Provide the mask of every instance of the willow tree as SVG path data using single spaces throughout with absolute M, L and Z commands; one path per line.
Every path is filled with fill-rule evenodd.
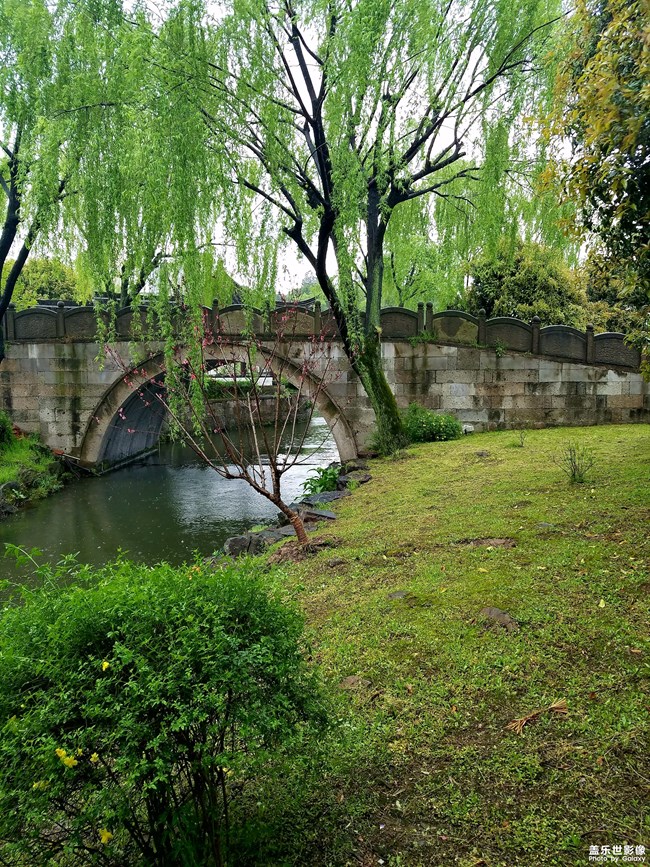
M 187 77 L 186 57 L 191 57 L 194 71 L 205 64 L 193 97 L 210 132 L 219 167 L 215 190 L 225 205 L 225 227 L 240 251 L 240 268 L 251 263 L 251 249 L 268 280 L 273 278 L 279 250 L 290 241 L 310 264 L 334 314 L 345 350 L 373 405 L 381 438 L 389 447 L 403 437 L 399 413 L 382 368 L 380 317 L 387 231 L 394 213 L 419 197 L 434 197 L 446 206 L 437 212 L 447 223 L 439 237 L 453 234 L 450 227 L 467 221 L 468 209 L 489 214 L 493 224 L 504 209 L 493 205 L 517 142 L 530 135 L 521 122 L 544 78 L 537 62 L 558 18 L 553 2 L 534 0 L 236 0 L 213 24 L 209 16 L 211 4 L 182 0 L 169 22 L 196 34 L 184 57 L 177 58 L 178 74 Z
M 177 162 L 192 159 L 193 170 L 200 176 L 203 166 L 183 141 L 171 140 L 164 119 L 169 110 L 185 119 L 192 100 L 183 99 L 178 107 L 173 101 L 179 83 L 167 81 L 163 70 L 157 77 L 151 75 L 155 29 L 140 11 L 127 22 L 120 2 L 85 0 L 0 0 L 0 185 L 7 201 L 0 241 L 0 320 L 11 303 L 18 280 L 32 250 L 61 255 L 77 262 L 77 284 L 82 295 L 105 294 L 122 305 L 138 295 L 157 268 L 169 257 L 195 246 L 201 197 L 193 196 L 191 220 L 184 220 L 186 192 L 174 178 L 181 178 Z
M 133 109 L 142 101 L 141 80 L 131 72 L 135 40 L 141 41 L 143 31 L 125 27 L 120 8 L 114 3 L 99 4 L 68 0 L 0 0 L 0 147 L 4 155 L 0 163 L 0 185 L 7 201 L 0 242 L 0 319 L 4 316 L 31 251 L 39 247 L 46 252 L 75 254 L 89 247 L 97 265 L 103 256 L 107 271 L 115 265 L 117 255 L 106 256 L 106 243 L 124 237 L 119 224 L 97 226 L 87 215 L 107 213 L 106 201 L 119 196 L 122 212 L 126 214 L 127 190 L 140 190 L 143 177 L 131 172 L 129 184 L 119 182 L 134 164 L 133 151 L 123 147 L 127 133 L 133 143 L 141 144 L 143 125 L 136 122 L 141 114 Z M 98 230 L 85 236 L 85 228 Z M 129 260 L 123 256 L 126 272 Z M 0 344 L 0 362 L 4 353 Z

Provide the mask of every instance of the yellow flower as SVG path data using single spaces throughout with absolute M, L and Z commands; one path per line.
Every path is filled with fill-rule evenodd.
M 78 748 L 76 752 L 77 756 L 81 756 L 83 754 L 83 750 L 80 748 Z
M 42 790 L 46 788 L 47 786 L 47 782 L 45 781 L 36 781 L 38 782 L 34 782 L 32 787 L 34 790 L 39 789 L 37 790 Z
M 71 756 L 67 756 L 63 758 L 62 759 L 63 764 L 67 766 L 68 767 L 73 767 L 77 765 L 78 764 L 78 760 Z
M 101 668 L 102 666 L 102 671 L 105 671 L 110 665 L 111 664 L 107 661 L 105 659 L 102 663 Z
M 99 761 L 99 757 L 97 753 L 95 751 L 90 757 L 90 759 L 91 763 L 95 764 L 96 763 Z
M 100 839 L 101 837 L 101 843 L 105 845 L 108 844 L 113 837 L 113 834 L 109 830 L 105 829 L 99 829 Z
M 56 755 L 62 760 L 66 757 L 67 754 L 66 751 L 61 748 L 57 748 L 55 751 Z

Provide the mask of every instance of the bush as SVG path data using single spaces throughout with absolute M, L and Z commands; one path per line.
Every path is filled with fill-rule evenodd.
M 452 416 L 433 412 L 415 403 L 411 403 L 404 415 L 404 427 L 411 442 L 421 442 L 444 441 L 458 439 L 462 434 L 462 425 Z
M 250 380 L 242 378 L 238 378 L 236 382 L 232 379 L 225 380 L 220 380 L 210 377 L 206 377 L 204 385 L 205 398 L 208 400 L 222 400 L 233 399 L 236 393 L 238 397 L 244 397 L 252 392 L 252 384 Z
M 13 431 L 13 426 L 11 420 L 5 412 L 0 411 L 0 451 L 2 451 L 14 442 L 15 438 Z
M 595 462 L 595 458 L 592 450 L 588 448 L 575 443 L 569 443 L 565 447 L 555 461 L 560 468 L 567 476 L 571 484 L 581 484 L 585 482 L 588 474 Z
M 44 589 L 24 592 L 24 604 L 6 610 L 0 624 L 0 717 L 7 722 L 0 746 L 0 860 L 12 864 L 221 865 L 229 861 L 232 809 L 255 776 L 260 780 L 282 746 L 307 735 L 311 724 L 322 720 L 318 687 L 301 653 L 302 622 L 296 611 L 282 604 L 253 567 L 232 566 L 216 572 L 199 565 L 177 569 L 164 564 L 151 568 L 118 561 L 95 574 L 89 567 L 40 568 Z M 56 589 L 57 583 L 75 581 L 72 589 Z

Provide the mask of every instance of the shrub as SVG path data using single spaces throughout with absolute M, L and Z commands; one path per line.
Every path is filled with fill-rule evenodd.
M 11 420 L 5 412 L 0 411 L 0 451 L 2 451 L 14 442 L 15 437 Z
M 336 490 L 337 484 L 341 469 L 337 464 L 332 466 L 314 469 L 315 476 L 311 478 L 307 478 L 302 485 L 304 494 L 313 494 Z
M 94 574 L 90 567 L 40 568 L 44 589 L 24 592 L 24 604 L 6 610 L 0 624 L 0 718 L 7 721 L 0 747 L 0 858 L 3 863 L 37 864 L 178 865 L 223 865 L 229 858 L 230 810 L 255 776 L 260 780 L 282 746 L 307 735 L 311 724 L 322 720 L 318 688 L 301 654 L 302 621 L 296 611 L 283 605 L 252 566 L 231 566 L 215 573 L 200 565 L 176 569 L 164 564 L 150 568 L 120 561 Z M 76 587 L 56 590 L 56 584 L 73 579 Z
M 443 441 L 457 439 L 462 435 L 462 425 L 452 416 L 433 412 L 415 403 L 411 403 L 404 415 L 404 427 L 411 442 L 422 442 Z
M 594 465 L 595 459 L 593 453 L 589 448 L 573 443 L 569 443 L 562 451 L 559 456 L 555 461 L 562 471 L 568 476 L 570 483 L 585 483 L 588 473 Z

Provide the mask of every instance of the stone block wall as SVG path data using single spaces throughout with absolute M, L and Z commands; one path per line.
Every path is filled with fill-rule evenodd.
M 87 428 L 96 409 L 123 371 L 107 358 L 102 368 L 97 360 L 101 347 L 97 343 L 41 341 L 32 343 L 18 342 L 6 345 L 6 357 L 0 366 L 0 408 L 9 412 L 15 424 L 27 432 L 36 433 L 51 447 L 72 455 L 79 454 Z M 124 343 L 124 352 L 128 359 L 128 345 Z
M 492 349 L 473 347 L 395 341 L 384 345 L 384 362 L 388 377 L 401 407 L 415 401 L 433 410 L 451 413 L 464 423 L 473 424 L 477 430 L 493 430 L 523 426 L 582 425 L 609 423 L 650 422 L 650 386 L 639 373 L 619 368 L 548 359 L 543 356 L 496 351 Z
M 401 408 L 415 401 L 435 411 L 451 413 L 477 430 L 612 423 L 650 422 L 650 387 L 637 371 L 610 363 L 599 364 L 553 359 L 548 356 L 465 345 L 460 342 L 430 343 L 405 339 L 383 340 L 383 361 L 389 382 Z M 15 423 L 26 431 L 39 433 L 46 444 L 92 464 L 100 460 L 107 436 L 115 434 L 115 449 L 123 448 L 122 440 L 143 449 L 155 443 L 162 421 L 138 417 L 138 437 L 117 437 L 121 427 L 132 427 L 132 421 L 121 419 L 119 411 L 133 393 L 124 383 L 123 368 L 108 358 L 101 364 L 97 362 L 102 349 L 96 342 L 36 339 L 7 342 L 5 359 L 0 368 L 0 408 L 10 412 Z M 312 368 L 313 378 L 324 377 L 325 391 L 317 397 L 318 408 L 331 425 L 342 457 L 346 459 L 365 447 L 374 428 L 374 415 L 367 397 L 338 340 L 322 345 L 322 354 Z M 303 361 L 313 353 L 313 343 L 297 341 L 281 345 L 298 375 Z M 127 365 L 141 347 L 125 341 L 118 345 Z M 465 329 L 465 318 L 449 317 L 446 332 Z M 152 360 L 151 377 L 160 372 Z M 161 347 L 148 343 L 149 351 L 160 351 Z M 613 346 L 605 339 L 602 347 Z M 271 341 L 267 349 L 278 348 Z

